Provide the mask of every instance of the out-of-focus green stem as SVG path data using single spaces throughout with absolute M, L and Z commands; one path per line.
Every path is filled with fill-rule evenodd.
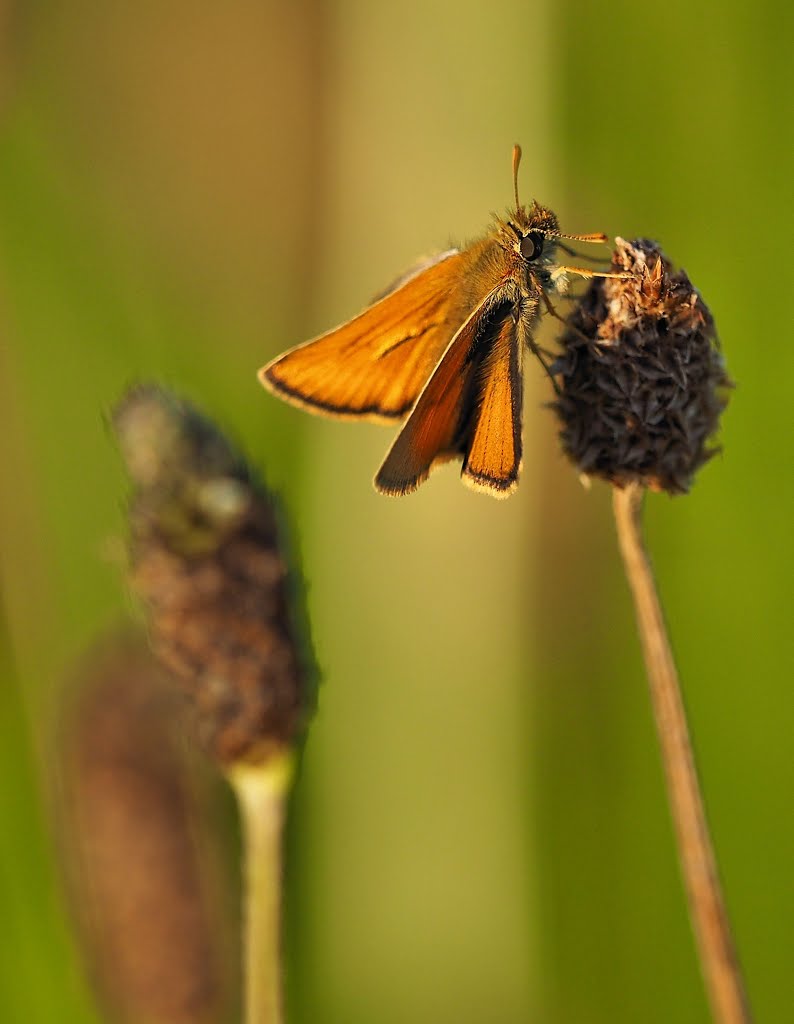
M 696 768 L 681 689 L 650 562 L 642 533 L 642 510 L 645 490 L 640 484 L 632 484 L 622 489 L 614 488 L 614 510 L 620 547 L 628 580 L 632 591 L 648 677 L 682 871 L 688 898 L 690 914 L 698 944 L 701 965 L 715 1021 L 719 1024 L 750 1024 L 751 1015 L 724 901 Z
M 289 752 L 271 758 L 263 765 L 237 765 L 228 770 L 228 776 L 237 796 L 242 822 L 245 867 L 243 900 L 244 922 L 245 1024 L 283 1024 L 283 995 L 281 969 L 282 836 L 286 802 L 292 776 L 292 757 Z

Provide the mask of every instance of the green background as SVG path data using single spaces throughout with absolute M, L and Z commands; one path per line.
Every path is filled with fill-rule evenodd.
M 792 697 L 792 343 L 793 15 L 789 3 L 489 3 L 340 1 L 1 4 L 0 123 L 0 372 L 2 605 L 0 719 L 0 1020 L 37 1022 L 95 1020 L 62 902 L 40 788 L 51 759 L 47 726 L 58 687 L 73 659 L 103 627 L 131 611 L 119 563 L 126 484 L 104 417 L 127 384 L 157 379 L 196 401 L 236 437 L 286 500 L 309 585 L 309 613 L 324 681 L 295 796 L 290 835 L 288 974 L 292 1022 L 544 1021 L 565 1024 L 704 1022 L 708 1017 L 686 916 L 632 613 L 616 555 L 606 487 L 584 491 L 557 451 L 547 385 L 536 365 L 528 366 L 523 486 L 508 503 L 467 491 L 449 467 L 404 501 L 377 497 L 369 482 L 392 436 L 385 429 L 310 418 L 263 393 L 253 373 L 276 353 L 348 317 L 419 254 L 474 236 L 511 201 L 510 150 L 516 140 L 525 148 L 519 188 L 556 210 L 564 230 L 654 237 L 690 275 L 714 313 L 736 390 L 723 422 L 724 453 L 703 470 L 690 497 L 648 501 L 650 539 L 680 666 L 730 910 L 758 1021 L 792 1021 L 791 950 L 794 943 L 794 701 Z

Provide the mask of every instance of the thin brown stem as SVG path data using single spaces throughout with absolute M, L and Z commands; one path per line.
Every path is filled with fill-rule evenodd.
M 645 489 L 636 483 L 622 489 L 614 488 L 614 510 L 620 547 L 628 580 L 632 591 L 645 661 L 683 875 L 703 973 L 715 1021 L 719 1024 L 749 1024 L 751 1015 L 723 897 L 691 744 L 682 694 L 651 566 L 642 533 L 642 510 Z
M 237 796 L 242 821 L 245 865 L 243 904 L 244 918 L 245 1024 L 283 1024 L 281 961 L 282 835 L 286 801 L 291 777 L 291 758 L 289 754 L 274 757 L 263 765 L 237 765 L 227 773 Z

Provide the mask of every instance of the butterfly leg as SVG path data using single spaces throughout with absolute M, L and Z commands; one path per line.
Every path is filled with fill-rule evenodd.
M 551 316 L 563 323 L 567 329 L 572 331 L 577 334 L 580 338 L 589 343 L 592 339 L 559 313 L 554 306 L 546 292 L 541 289 L 541 295 L 547 310 Z
M 550 365 L 544 355 L 542 349 L 533 342 L 530 342 L 529 348 L 533 355 L 537 358 L 547 375 L 551 383 L 557 397 L 561 397 L 562 393 L 558 385 Z
M 574 256 L 580 259 L 588 261 L 592 263 L 609 264 L 611 261 L 611 257 L 598 257 L 576 252 L 573 248 L 561 242 L 557 241 L 556 246 L 570 256 Z
M 629 273 L 615 272 L 597 271 L 585 268 L 569 266 L 556 266 L 551 273 L 551 279 L 553 283 L 559 277 L 567 273 L 571 273 L 586 278 L 606 278 L 620 280 L 626 280 L 631 279 L 633 275 Z
M 551 368 L 551 363 L 548 361 L 553 358 L 552 354 L 540 346 L 539 346 L 530 335 L 527 339 L 527 346 L 532 353 L 538 360 L 546 373 L 558 397 L 562 395 Z M 556 311 L 545 293 L 541 290 L 541 295 L 545 301 L 549 312 L 558 319 L 564 320 Z

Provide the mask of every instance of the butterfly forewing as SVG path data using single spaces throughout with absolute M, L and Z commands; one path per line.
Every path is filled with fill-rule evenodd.
M 511 314 L 512 300 L 502 293 L 494 291 L 490 293 L 455 335 L 420 395 L 408 419 L 395 440 L 375 480 L 375 487 L 383 493 L 398 495 L 415 490 L 428 476 L 433 465 L 468 451 L 468 441 L 472 425 L 476 423 L 483 383 L 481 369 L 490 356 L 491 348 L 513 324 Z
M 478 490 L 483 490 L 498 497 L 510 495 L 517 485 L 522 459 L 522 346 L 518 339 L 515 321 L 511 315 L 502 320 L 495 337 L 479 368 L 476 406 L 466 442 L 464 462 L 461 475 L 465 483 Z
M 258 372 L 261 382 L 288 401 L 334 417 L 391 420 L 401 418 L 410 410 L 448 343 L 469 310 L 461 309 L 456 286 L 468 257 L 454 249 L 438 257 L 431 263 L 349 322 L 284 354 Z

